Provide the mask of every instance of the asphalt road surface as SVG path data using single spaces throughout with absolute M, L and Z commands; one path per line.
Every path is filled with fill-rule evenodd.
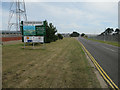
M 113 81 L 118 87 L 118 80 L 119 82 L 118 77 L 118 56 L 120 52 L 118 52 L 118 48 L 120 51 L 120 47 L 119 49 L 118 47 L 106 44 L 93 41 L 85 39 L 81 37 L 78 38 L 78 39 L 85 47 L 91 54 L 96 60 L 103 69 Z

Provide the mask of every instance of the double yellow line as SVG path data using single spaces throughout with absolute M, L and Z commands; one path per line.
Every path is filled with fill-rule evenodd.
M 81 42 L 80 42 L 81 45 L 87 54 L 94 64 L 102 76 L 111 87 L 111 88 L 116 89 L 120 90 L 119 89 L 118 87 L 111 79 L 102 68 L 93 57 L 89 52 L 84 46 Z

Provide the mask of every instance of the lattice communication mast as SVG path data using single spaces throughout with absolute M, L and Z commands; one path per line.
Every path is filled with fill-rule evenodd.
M 25 4 L 24 0 L 14 0 L 14 2 L 11 2 L 11 4 L 9 14 L 8 26 L 8 30 L 11 31 L 20 31 L 20 25 L 21 21 L 27 21 L 27 17 L 26 12 Z

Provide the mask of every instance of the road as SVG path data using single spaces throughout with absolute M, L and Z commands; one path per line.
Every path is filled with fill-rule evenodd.
M 118 48 L 120 51 L 120 47 L 119 49 L 118 47 L 106 44 L 93 41 L 85 39 L 81 37 L 78 38 L 78 39 L 85 47 L 91 54 L 93 56 L 103 69 L 118 87 L 118 80 L 119 82 L 118 77 L 118 54 L 120 54 L 120 52 L 118 52 Z

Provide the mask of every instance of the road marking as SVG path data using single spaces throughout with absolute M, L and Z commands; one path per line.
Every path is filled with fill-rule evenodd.
M 115 50 L 102 46 L 103 47 L 114 52 L 117 52 Z
M 116 89 L 120 90 L 119 89 L 118 87 L 112 80 L 106 73 L 98 63 L 89 52 L 84 46 L 80 41 L 80 43 L 81 45 L 90 58 L 98 70 L 102 76 L 111 87 L 111 88 Z

